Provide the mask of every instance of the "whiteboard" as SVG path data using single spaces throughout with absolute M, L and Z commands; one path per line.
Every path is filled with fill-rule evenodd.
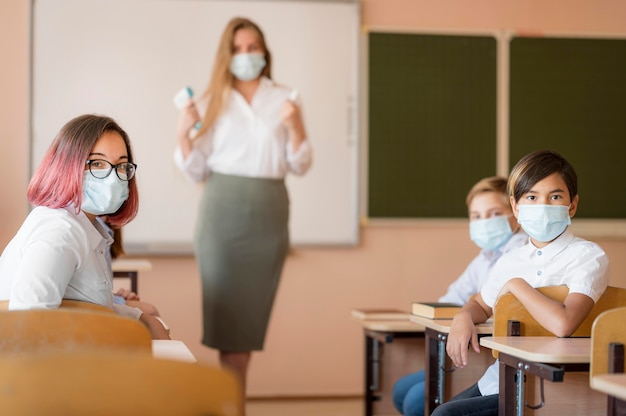
M 137 178 L 140 195 L 140 213 L 124 230 L 125 246 L 130 253 L 165 254 L 190 253 L 202 186 L 187 181 L 173 163 L 177 112 L 172 103 L 173 95 L 186 84 L 199 95 L 207 86 L 219 38 L 230 17 L 239 16 L 251 18 L 263 28 L 273 59 L 273 80 L 300 90 L 306 128 L 314 150 L 314 164 L 304 177 L 288 176 L 286 181 L 291 201 L 290 231 L 292 243 L 298 245 L 350 245 L 358 241 L 358 66 L 359 0 L 342 1 L 136 0 L 33 0 L 33 34 L 31 171 L 37 167 L 50 143 L 63 124 L 79 114 L 96 113 L 113 117 L 129 134 L 138 167 Z

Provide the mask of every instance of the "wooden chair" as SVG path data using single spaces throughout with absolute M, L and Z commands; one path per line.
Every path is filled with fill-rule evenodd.
M 493 336 L 508 336 L 508 320 L 520 321 L 519 335 L 524 336 L 553 336 L 553 334 L 541 326 L 530 314 L 514 295 L 508 293 L 498 298 L 494 307 L 494 317 Z M 570 337 L 590 337 L 593 323 L 597 316 L 604 311 L 621 306 L 626 306 L 626 289 L 622 288 L 609 286 L 592 309 L 589 314 L 581 324 Z M 556 300 L 563 301 L 569 293 L 567 286 L 549 286 L 536 289 L 548 297 Z
M 149 415 L 153 416 L 168 415 L 189 416 L 193 415 L 238 416 L 242 415 L 242 393 L 236 376 L 228 371 L 218 368 L 196 363 L 157 359 L 143 355 L 116 352 L 103 354 L 57 354 L 13 357 L 9 359 L 0 356 L 0 408 L 3 414 L 12 415 L 107 415 L 126 416 Z
M 512 335 L 527 336 L 555 336 L 547 330 L 536 320 L 530 314 L 514 295 L 508 293 L 498 298 L 494 307 L 494 317 L 493 336 L 508 336 Z M 597 316 L 607 310 L 621 306 L 626 306 L 626 289 L 609 286 L 592 309 L 586 318 L 570 337 L 590 337 L 593 323 Z M 569 291 L 566 286 L 547 286 L 536 289 L 541 293 L 555 300 L 562 301 L 567 297 Z M 544 379 L 539 377 L 539 404 L 526 404 L 528 414 L 544 406 L 545 402 L 544 385 Z M 526 380 L 526 389 L 529 393 L 527 399 L 536 402 L 535 393 L 537 379 L 529 376 Z M 498 352 L 492 351 L 493 357 L 498 358 Z M 509 325 L 509 321 L 515 322 L 515 326 Z M 571 375 L 568 379 L 576 379 Z M 587 393 L 582 390 L 581 395 Z M 590 398 L 584 395 L 585 399 Z M 589 390 L 587 385 L 586 390 Z
M 624 373 L 624 347 L 626 344 L 626 331 L 622 330 L 626 319 L 626 307 L 621 307 L 602 312 L 596 319 L 592 327 L 591 340 L 591 352 L 589 377 L 589 381 L 592 388 L 594 387 L 596 377 L 612 373 Z M 607 414 L 611 415 L 616 414 L 624 414 L 626 407 L 626 401 L 610 396 L 609 395 L 607 406 Z
M 151 354 L 152 344 L 150 332 L 144 325 L 137 321 L 111 313 L 96 311 L 65 308 L 45 309 L 6 311 L 0 311 L 0 354 L 7 355 L 21 354 L 27 352 L 58 350 L 75 350 L 80 348 L 125 349 Z

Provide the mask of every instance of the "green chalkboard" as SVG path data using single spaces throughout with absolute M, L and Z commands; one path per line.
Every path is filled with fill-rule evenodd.
M 497 45 L 495 37 L 369 32 L 368 37 L 369 71 L 368 80 L 368 217 L 373 218 L 438 218 L 466 217 L 465 194 L 479 178 L 496 174 L 496 105 Z
M 626 218 L 626 89 L 626 39 L 520 37 L 514 37 L 510 44 L 510 167 L 526 153 L 540 149 L 552 149 L 562 154 L 572 163 L 578 174 L 580 203 L 576 216 L 584 218 Z

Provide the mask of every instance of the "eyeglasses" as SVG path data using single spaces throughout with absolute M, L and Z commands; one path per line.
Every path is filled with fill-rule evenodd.
M 129 181 L 134 177 L 136 171 L 137 165 L 129 162 L 124 162 L 114 165 L 107 161 L 102 159 L 96 159 L 92 160 L 87 160 L 86 163 L 92 176 L 99 179 L 103 179 L 109 176 L 114 167 L 116 174 L 120 180 Z

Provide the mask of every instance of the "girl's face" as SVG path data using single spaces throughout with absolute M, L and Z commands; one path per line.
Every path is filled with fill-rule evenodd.
M 513 197 L 509 198 L 511 203 L 515 217 L 517 218 L 519 214 L 519 210 L 518 205 L 527 204 L 556 205 L 569 206 L 569 216 L 573 217 L 577 209 L 578 195 L 571 199 L 567 186 L 561 175 L 556 172 L 536 183 L 528 192 L 522 195 L 519 201 L 515 201 Z
M 247 28 L 243 28 L 236 31 L 234 35 L 233 42 L 233 55 L 244 53 L 257 53 L 263 55 L 265 52 L 262 47 L 258 37 L 256 33 L 252 30 Z
M 498 216 L 509 216 L 508 220 L 512 230 L 516 230 L 518 226 L 516 221 L 512 214 L 511 206 L 504 201 L 506 201 L 505 196 L 497 192 L 485 192 L 478 194 L 471 200 L 469 208 L 469 217 L 470 221 L 492 218 Z
M 117 211 L 128 196 L 128 183 L 118 179 L 119 175 L 111 169 L 108 176 L 102 179 L 96 180 L 105 182 L 105 188 L 94 187 L 93 183 L 83 184 L 83 199 L 81 208 L 87 217 L 95 224 L 96 216 Z M 107 169 L 124 162 L 128 162 L 128 152 L 123 138 L 117 131 L 106 131 L 98 140 L 89 154 L 88 160 L 91 161 L 89 165 L 85 164 L 85 170 L 92 169 L 95 164 L 98 169 Z M 85 173 L 90 179 L 94 171 L 91 170 L 92 173 Z M 112 185 L 109 181 L 111 178 L 117 186 Z M 97 193 L 97 197 L 89 193 Z M 110 165 L 101 161 L 109 162 L 111 166 Z

